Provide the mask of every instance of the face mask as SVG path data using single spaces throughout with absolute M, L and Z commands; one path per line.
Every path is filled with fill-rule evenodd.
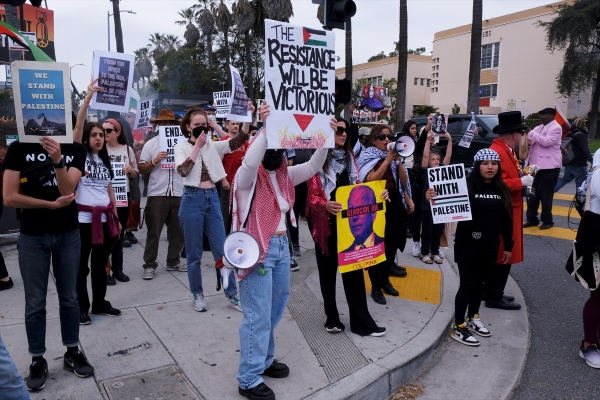
M 214 115 L 208 115 L 208 119 L 212 121 L 216 121 L 216 116 Z
M 264 156 L 262 163 L 263 167 L 269 171 L 274 171 L 281 166 L 283 162 L 282 151 L 280 150 L 267 150 Z
M 197 139 L 203 132 L 207 132 L 207 128 L 204 126 L 197 126 L 199 127 L 195 127 L 192 131 L 192 135 Z

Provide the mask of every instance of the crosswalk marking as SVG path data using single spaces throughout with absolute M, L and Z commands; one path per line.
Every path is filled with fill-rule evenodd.
M 571 230 L 567 228 L 553 227 L 547 230 L 542 230 L 537 227 L 529 227 L 523 229 L 525 235 L 540 236 L 551 237 L 568 240 L 574 240 L 577 232 Z
M 555 193 L 554 195 L 554 199 L 572 201 L 574 197 L 574 194 L 569 194 Z
M 554 216 L 558 216 L 569 217 L 569 208 L 570 207 L 553 205 L 552 209 L 552 213 Z M 573 219 L 580 219 L 579 213 L 577 212 L 575 208 L 573 208 L 571 212 L 570 218 Z M 524 210 L 524 216 L 526 212 L 526 206 Z

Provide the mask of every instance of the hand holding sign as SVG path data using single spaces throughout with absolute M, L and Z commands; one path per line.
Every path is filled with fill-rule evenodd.
M 269 107 L 270 107 L 268 103 L 265 101 L 264 100 L 259 110 L 260 116 L 260 117 L 265 125 L 266 125 L 267 116 L 270 114 Z
M 342 210 L 342 204 L 338 202 L 334 201 L 327 201 L 326 205 L 325 207 L 328 212 L 333 215 L 337 215 L 338 212 Z
M 90 99 L 87 101 L 89 102 L 93 96 L 93 93 L 102 91 L 102 88 L 96 85 L 94 85 L 98 82 L 98 78 L 96 78 L 91 81 L 90 85 L 88 85 L 86 95 L 86 99 Z
M 40 143 L 44 149 L 48 152 L 48 154 L 52 161 L 56 164 L 60 162 L 62 158 L 61 149 L 60 144 L 50 137 L 40 137 Z

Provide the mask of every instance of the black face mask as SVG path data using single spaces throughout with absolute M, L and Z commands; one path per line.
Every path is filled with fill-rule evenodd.
M 266 150 L 262 163 L 263 167 L 269 171 L 274 171 L 282 165 L 283 161 L 283 150 Z
M 203 132 L 207 132 L 207 127 L 203 126 L 197 126 L 199 127 L 195 127 L 192 131 L 192 135 L 197 139 Z

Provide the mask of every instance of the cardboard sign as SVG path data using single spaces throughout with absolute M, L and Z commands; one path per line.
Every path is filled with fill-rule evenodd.
M 175 145 L 181 141 L 186 140 L 180 130 L 180 126 L 159 126 L 159 133 L 160 149 L 167 152 L 167 158 L 161 160 L 161 169 L 171 169 L 175 168 L 175 164 L 174 151 Z
M 32 61 L 16 61 L 12 63 L 13 87 L 13 92 L 19 141 L 26 143 L 38 143 L 41 136 L 50 136 L 59 143 L 72 143 L 71 91 L 70 84 L 69 65 L 65 63 L 37 62 Z
M 222 91 L 220 92 L 213 92 L 213 98 L 217 109 L 216 114 L 216 118 L 226 118 L 230 108 L 230 103 L 231 91 Z
M 127 207 L 128 203 L 127 192 L 127 177 L 122 170 L 126 164 L 121 161 L 112 161 L 111 164 L 112 170 L 113 168 L 114 177 L 112 181 L 112 185 L 115 196 L 116 203 L 116 207 Z
M 102 92 L 96 92 L 92 98 L 91 108 L 110 111 L 123 112 L 128 112 L 129 110 L 133 79 L 135 55 L 103 51 L 94 51 L 93 71 L 97 71 L 92 75 L 98 79 L 97 86 L 102 88 Z
M 471 121 L 465 133 L 458 144 L 459 146 L 467 148 L 470 148 L 471 143 L 474 137 L 474 132 L 475 132 L 477 128 L 476 124 L 475 115 L 472 111 L 471 115 L 472 115 Z
M 142 101 L 138 102 L 137 107 L 134 129 L 147 128 L 151 128 L 152 126 L 150 120 L 152 108 L 152 100 Z
M 334 148 L 334 134 L 329 125 L 335 111 L 335 36 L 332 31 L 318 30 L 271 20 L 265 20 L 265 99 L 271 105 L 267 131 L 268 149 L 291 148 Z
M 467 187 L 465 170 L 463 164 L 456 164 L 452 165 L 436 167 L 427 169 L 427 177 L 429 184 L 429 188 L 434 188 L 438 195 L 430 200 L 432 217 L 433 216 L 433 224 L 452 222 L 467 221 L 472 219 L 470 204 Z
M 392 105 L 388 89 L 381 86 L 362 86 L 357 89 L 356 95 L 355 108 L 352 114 L 352 124 L 375 124 L 381 121 L 384 123 L 389 123 Z
M 342 204 L 342 210 L 336 216 L 338 239 L 338 264 L 339 272 L 343 273 L 373 266 L 386 260 L 384 242 L 386 201 L 380 197 L 385 187 L 385 181 L 374 181 L 363 184 L 344 186 L 338 188 L 336 192 L 336 201 Z
M 243 81 L 237 69 L 230 65 L 231 75 L 233 86 L 229 112 L 227 116 L 227 120 L 233 120 L 241 122 L 252 122 L 252 117 L 251 113 L 248 109 L 248 97 L 245 92 Z

